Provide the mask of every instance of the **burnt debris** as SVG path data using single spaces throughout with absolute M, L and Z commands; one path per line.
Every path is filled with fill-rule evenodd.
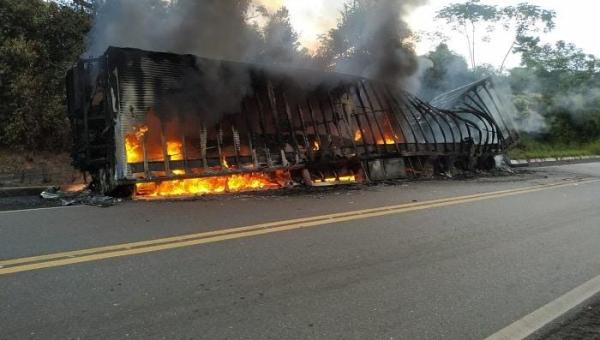
M 297 183 L 312 185 L 423 176 L 456 168 L 464 170 L 493 166 L 493 157 L 503 152 L 516 138 L 516 132 L 491 79 L 485 79 L 437 98 L 430 104 L 385 83 L 347 75 L 301 70 L 280 69 L 232 62 L 204 59 L 193 56 L 110 47 L 101 58 L 80 60 L 67 74 L 69 112 L 74 132 L 73 162 L 78 168 L 91 173 L 95 190 L 104 193 L 120 192 L 155 196 L 275 188 Z

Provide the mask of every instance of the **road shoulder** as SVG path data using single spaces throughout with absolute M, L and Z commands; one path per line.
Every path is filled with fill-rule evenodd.
M 596 296 L 580 307 L 573 310 L 543 329 L 531 338 L 535 340 L 551 340 L 574 339 L 600 339 L 600 294 Z

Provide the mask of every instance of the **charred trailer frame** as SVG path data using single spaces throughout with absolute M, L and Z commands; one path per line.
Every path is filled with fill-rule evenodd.
M 514 140 L 516 133 L 510 119 L 500 108 L 502 99 L 495 95 L 492 80 L 485 80 L 477 86 L 441 97 L 439 108 L 384 83 L 348 75 L 284 69 L 205 59 L 194 56 L 111 47 L 101 58 L 81 60 L 67 73 L 68 105 L 74 140 L 73 155 L 75 167 L 91 173 L 95 189 L 106 193 L 140 184 L 237 174 L 260 173 L 265 174 L 286 173 L 291 181 L 313 184 L 323 182 L 343 182 L 347 176 L 371 181 L 412 176 L 454 166 L 466 167 L 481 164 L 500 153 Z M 479 90 L 490 94 L 484 100 Z

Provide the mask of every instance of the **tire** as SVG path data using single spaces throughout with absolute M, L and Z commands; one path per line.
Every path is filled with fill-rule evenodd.
M 99 194 L 106 195 L 110 195 L 115 188 L 110 173 L 112 172 L 102 167 L 92 174 L 92 182 L 91 187 L 94 192 Z

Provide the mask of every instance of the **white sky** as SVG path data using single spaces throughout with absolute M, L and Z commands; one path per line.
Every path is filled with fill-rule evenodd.
M 544 42 L 553 42 L 559 40 L 563 40 L 574 43 L 586 52 L 600 57 L 600 0 L 482 0 L 483 3 L 503 6 L 516 4 L 522 2 L 527 2 L 557 11 L 556 28 L 553 32 L 542 36 Z M 290 11 L 292 23 L 301 36 L 301 41 L 309 47 L 314 47 L 316 37 L 335 25 L 338 14 L 344 0 L 264 0 L 271 8 L 284 4 Z M 418 31 L 433 31 L 440 30 L 450 36 L 449 46 L 459 54 L 467 55 L 468 51 L 465 39 L 461 36 L 452 32 L 441 22 L 434 22 L 435 12 L 444 6 L 462 0 L 429 0 L 429 4 L 414 10 L 407 19 L 413 30 Z M 511 36 L 497 31 L 492 42 L 483 44 L 478 50 L 477 63 L 488 63 L 498 67 L 511 42 Z M 427 41 L 423 41 L 417 45 L 418 53 L 423 54 L 438 44 Z M 509 68 L 519 64 L 519 56 L 512 56 L 508 64 Z

